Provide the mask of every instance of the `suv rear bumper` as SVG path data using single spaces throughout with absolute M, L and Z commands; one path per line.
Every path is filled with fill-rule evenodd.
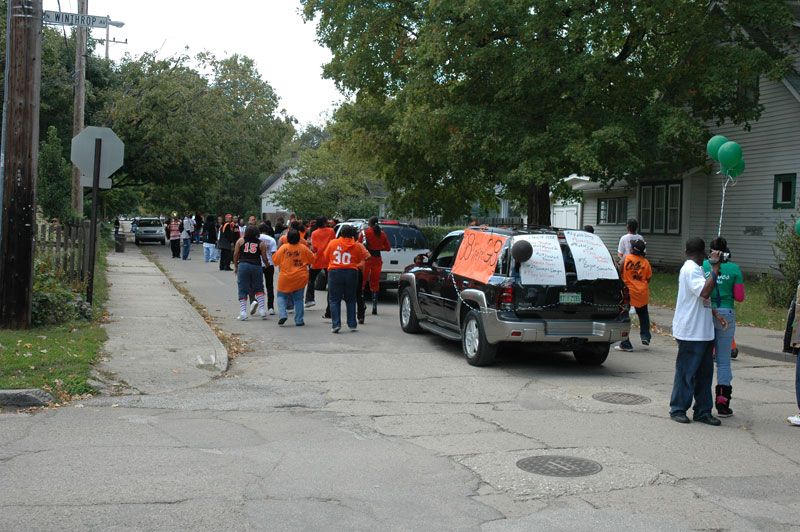
M 552 320 L 508 321 L 501 319 L 501 315 L 497 312 L 483 313 L 483 322 L 486 338 L 489 343 L 508 342 L 522 342 L 526 343 L 541 342 L 564 343 L 565 339 L 573 340 L 580 343 L 585 342 L 596 342 L 613 343 L 627 339 L 630 331 L 630 322 L 615 320 Z

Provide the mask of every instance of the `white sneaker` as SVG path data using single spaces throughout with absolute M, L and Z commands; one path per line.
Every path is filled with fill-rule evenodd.
M 267 313 L 266 311 L 262 309 L 259 313 L 261 317 L 263 320 L 267 319 Z
M 315 306 L 315 301 L 308 301 L 310 302 L 306 302 L 304 306 L 307 308 Z
M 244 312 L 242 312 L 238 315 L 237 319 L 241 321 L 245 321 L 248 320 L 249 316 Z
M 275 311 L 274 308 L 269 308 L 269 315 L 275 315 Z
M 787 422 L 795 426 L 800 426 L 800 413 L 799 413 L 795 415 L 787 418 Z
M 251 315 L 255 314 L 256 310 L 258 307 L 258 302 L 254 300 L 254 301 L 251 302 L 250 307 L 250 313 Z
M 288 315 L 289 314 L 293 314 L 294 312 L 294 308 L 291 308 L 287 310 Z

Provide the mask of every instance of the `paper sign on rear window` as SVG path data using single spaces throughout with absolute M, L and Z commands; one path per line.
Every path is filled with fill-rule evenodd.
M 582 231 L 575 231 L 565 230 L 564 234 L 574 260 L 578 280 L 609 279 L 620 279 L 616 267 L 608 250 L 600 238 L 594 234 Z
M 566 275 L 564 261 L 557 235 L 552 234 L 516 236 L 515 240 L 527 240 L 531 245 L 533 250 L 531 258 L 520 265 L 521 280 L 523 285 L 544 285 L 548 286 L 559 285 L 566 285 Z

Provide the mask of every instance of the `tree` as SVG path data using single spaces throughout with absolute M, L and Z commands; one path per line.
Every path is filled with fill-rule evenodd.
M 322 215 L 328 217 L 336 215 L 343 219 L 352 218 L 366 218 L 377 214 L 379 206 L 377 201 L 370 197 L 367 185 L 370 181 L 375 181 L 374 172 L 369 166 L 348 156 L 344 153 L 338 153 L 328 141 L 316 149 L 308 149 L 300 153 L 298 173 L 287 178 L 283 187 L 273 194 L 273 200 L 302 218 L 309 218 Z
M 62 155 L 62 142 L 59 137 L 55 126 L 50 126 L 47 131 L 46 140 L 40 143 L 38 166 L 37 193 L 37 201 L 46 219 L 57 218 L 61 220 L 65 220 L 80 214 L 73 211 L 71 203 L 71 190 L 72 168 L 70 163 L 66 161 Z
M 341 140 L 376 163 L 389 186 L 406 206 L 425 211 L 433 205 L 465 214 L 473 199 L 491 201 L 498 186 L 505 197 L 527 203 L 530 223 L 549 224 L 550 193 L 557 197 L 571 194 L 563 179 L 576 171 L 607 187 L 620 180 L 633 184 L 642 176 L 674 176 L 705 161 L 702 147 L 708 136 L 704 121 L 730 121 L 745 127 L 760 115 L 757 80 L 762 74 L 776 80 L 791 68 L 786 54 L 792 16 L 783 0 L 753 0 L 703 3 L 690 0 L 612 1 L 484 0 L 467 3 L 453 0 L 366 3 L 348 0 L 301 0 L 306 20 L 317 20 L 317 37 L 334 54 L 323 73 L 355 97 L 335 114 Z

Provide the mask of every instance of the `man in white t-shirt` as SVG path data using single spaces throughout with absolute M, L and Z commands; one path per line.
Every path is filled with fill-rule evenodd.
M 694 421 L 716 426 L 722 423 L 712 415 L 713 354 L 715 333 L 713 322 L 715 318 L 722 324 L 723 329 L 727 328 L 727 321 L 713 309 L 709 297 L 716 284 L 716 277 L 720 270 L 721 252 L 715 250 L 709 258 L 712 268 L 712 274 L 706 280 L 702 266 L 705 255 L 705 242 L 696 236 L 686 240 L 685 253 L 687 259 L 680 271 L 678 293 L 672 327 L 672 333 L 678 344 L 678 351 L 674 381 L 670 404 L 670 416 L 672 420 L 682 423 L 690 423 L 686 413 L 691 406 L 694 397 Z
M 189 255 L 191 249 L 192 235 L 196 228 L 195 223 L 189 211 L 186 211 L 183 223 L 183 231 L 181 232 L 182 246 L 182 260 L 190 260 Z
M 628 233 L 622 236 L 620 239 L 618 247 L 618 255 L 619 263 L 621 266 L 624 262 L 626 255 L 631 253 L 631 246 L 633 241 L 638 240 L 645 240 L 642 236 L 638 234 L 638 229 L 639 225 L 637 220 L 632 218 L 627 221 L 626 226 Z

